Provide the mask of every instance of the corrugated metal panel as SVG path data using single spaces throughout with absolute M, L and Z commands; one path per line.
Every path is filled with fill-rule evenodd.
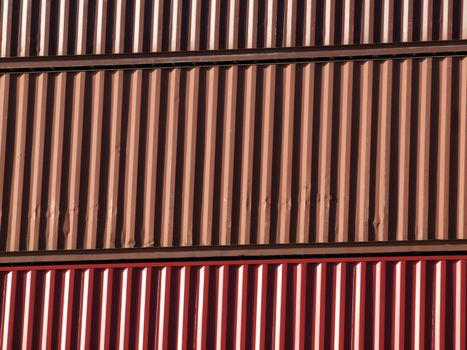
M 273 0 L 269 1 L 231 0 L 188 1 L 174 0 L 110 0 L 106 1 L 68 0 L 2 0 L 0 10 L 0 57 L 13 56 L 60 55 L 198 50 L 321 45 L 439 40 L 467 38 L 467 0 L 444 0 L 440 1 L 420 0 L 386 0 L 382 1 L 360 0 L 331 1 L 327 0 Z
M 424 59 L 229 67 L 25 74 L 0 75 L 0 209 L 0 249 L 9 251 L 25 250 L 229 244 L 467 238 L 467 58 L 449 57 Z
M 432 257 L 424 258 L 355 259 L 282 261 L 221 262 L 167 265 L 159 264 L 120 266 L 29 267 L 0 271 L 1 305 L 1 336 L 3 350 L 41 344 L 44 348 L 198 348 L 265 348 L 270 349 L 311 348 L 436 348 L 463 349 L 466 345 L 467 261 L 465 257 Z

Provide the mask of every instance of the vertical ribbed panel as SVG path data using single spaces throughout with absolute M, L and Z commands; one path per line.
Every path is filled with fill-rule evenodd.
M 0 337 L 3 349 L 35 347 L 38 343 L 45 348 L 71 347 L 94 348 L 211 348 L 250 347 L 282 349 L 295 348 L 442 348 L 463 349 L 466 345 L 466 261 L 464 257 L 344 259 L 229 262 L 129 265 L 18 268 L 0 271 L 1 308 Z
M 18 56 L 67 55 L 116 53 L 226 49 L 241 48 L 284 47 L 370 43 L 382 43 L 435 40 L 466 39 L 466 0 L 415 1 L 407 0 L 391 0 L 376 2 L 369 0 L 349 0 L 336 2 L 327 0 L 274 0 L 270 1 L 218 0 L 184 2 L 179 0 L 110 0 L 106 1 L 30 0 L 3 0 L 0 9 L 0 57 Z
M 26 250 L 229 244 L 370 241 L 466 238 L 467 231 L 466 210 L 466 118 L 467 114 L 466 59 L 461 57 L 398 60 L 229 67 L 25 74 L 5 74 L 0 76 L 0 110 L 5 117 L 0 120 L 0 209 L 1 250 Z

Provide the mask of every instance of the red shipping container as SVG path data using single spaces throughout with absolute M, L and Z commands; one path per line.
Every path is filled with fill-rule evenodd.
M 1 315 L 2 319 L 0 332 L 3 349 L 36 346 L 59 348 L 206 348 L 349 348 L 465 348 L 466 320 L 466 256 L 408 257 L 320 259 L 206 262 L 146 263 L 93 265 L 2 267 L 0 274 Z

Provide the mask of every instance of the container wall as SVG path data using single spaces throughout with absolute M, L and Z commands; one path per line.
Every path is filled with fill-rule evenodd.
M 466 285 L 466 257 L 387 259 L 302 260 L 298 261 L 241 262 L 175 265 L 61 267 L 8 270 L 0 271 L 1 318 L 2 349 L 26 347 L 32 343 L 54 348 L 118 348 L 236 348 L 372 348 L 465 348 L 467 326 L 465 313 L 467 292 Z
M 0 75 L 0 142 L 0 246 L 2 250 L 26 250 L 227 244 L 406 240 L 467 238 L 467 58 L 428 59 L 178 69 Z
M 467 39 L 467 0 L 443 0 L 439 1 L 419 0 L 386 0 L 382 1 L 362 0 L 331 1 L 327 0 L 260 0 L 195 0 L 191 1 L 171 0 L 110 0 L 106 1 L 62 0 L 2 0 L 0 11 L 0 57 L 17 56 L 70 55 L 116 53 L 172 51 L 301 46 L 402 42 L 459 39 Z

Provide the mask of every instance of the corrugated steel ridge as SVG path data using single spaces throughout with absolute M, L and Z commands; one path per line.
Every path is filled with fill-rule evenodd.
M 261 49 L 225 50 L 217 50 L 206 52 L 197 51 L 169 53 L 144 53 L 97 55 L 67 56 L 51 56 L 0 58 L 0 73 L 71 71 L 86 70 L 153 68 L 169 68 L 182 67 L 186 68 L 215 66 L 261 64 L 307 62 L 352 61 L 436 57 L 463 56 L 467 54 L 467 40 L 449 40 L 447 41 L 434 41 L 418 43 L 368 44 L 358 45 Z
M 293 244 L 251 245 L 235 246 L 208 246 L 186 247 L 153 248 L 114 249 L 64 250 L 58 251 L 6 252 L 0 254 L 0 265 L 9 266 L 24 264 L 32 265 L 57 264 L 70 264 L 95 263 L 99 262 L 110 263 L 117 261 L 128 263 L 136 261 L 168 262 L 173 261 L 187 261 L 201 259 L 206 262 L 230 259 L 240 260 L 285 258 L 292 259 L 297 257 L 304 258 L 354 257 L 409 256 L 417 255 L 464 254 L 467 250 L 467 240 L 439 240 L 437 241 L 412 241 L 372 242 Z
M 0 333 L 2 348 L 6 350 L 40 344 L 46 348 L 156 348 L 160 349 L 249 348 L 288 349 L 321 348 L 436 348 L 463 349 L 466 345 L 467 259 L 459 257 L 364 260 L 287 260 L 207 264 L 131 265 L 116 265 L 4 270 L 0 273 L 1 311 Z
M 150 0 L 113 0 L 101 1 L 3 0 L 0 9 L 0 57 L 17 56 L 70 55 L 114 53 L 207 50 L 266 47 L 312 46 L 342 44 L 404 42 L 437 40 L 466 39 L 467 0 L 420 1 L 400 0 L 347 0 L 343 1 L 315 0 L 286 1 L 230 0 L 189 1 L 173 0 L 154 1 Z
M 440 58 L 337 63 L 326 63 L 157 70 L 0 75 L 0 114 L 8 117 L 0 119 L 0 249 L 8 251 L 192 245 L 205 245 L 444 239 L 466 238 L 467 232 L 467 58 Z

